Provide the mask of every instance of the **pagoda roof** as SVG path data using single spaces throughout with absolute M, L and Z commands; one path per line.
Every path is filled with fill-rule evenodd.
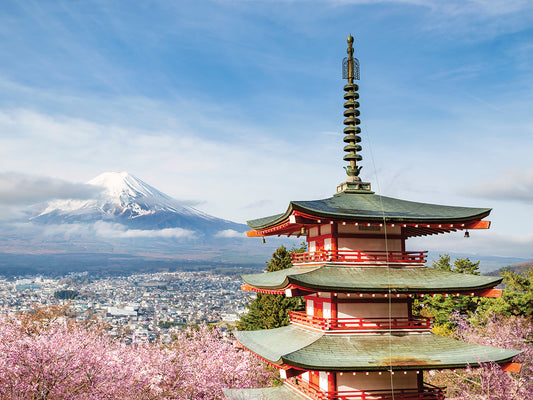
M 254 400 L 303 400 L 309 398 L 284 385 L 281 386 L 250 389 L 224 389 L 223 392 L 227 400 L 241 400 L 245 399 Z
M 383 222 L 384 217 L 389 223 L 454 223 L 479 220 L 489 215 L 491 208 L 478 208 L 451 206 L 414 202 L 377 195 L 370 191 L 360 191 L 356 193 L 350 192 L 343 192 L 326 199 L 310 201 L 291 201 L 286 212 L 246 222 L 254 230 L 263 230 L 281 223 L 286 220 L 296 211 L 320 218 L 341 219 L 347 221 L 353 220 Z
M 302 369 L 332 371 L 368 371 L 401 370 L 423 370 L 449 368 L 462 368 L 492 361 L 498 363 L 508 362 L 522 352 L 468 343 L 430 333 L 397 333 L 330 335 L 311 331 L 291 325 L 285 327 L 267 330 L 234 332 L 238 341 L 249 350 L 271 363 L 277 365 L 286 365 Z
M 386 293 L 390 290 L 394 293 L 444 293 L 473 292 L 494 287 L 501 282 L 503 278 L 467 274 L 445 271 L 425 266 L 399 267 L 373 266 L 368 267 L 325 264 L 316 266 L 298 266 L 272 272 L 241 275 L 246 284 L 258 289 L 269 290 L 283 290 L 292 285 L 317 291 Z

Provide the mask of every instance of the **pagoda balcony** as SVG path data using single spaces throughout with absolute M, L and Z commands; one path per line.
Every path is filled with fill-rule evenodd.
M 287 385 L 299 392 L 304 394 L 313 399 L 320 400 L 444 400 L 444 389 L 431 385 L 425 383 L 422 389 L 395 389 L 394 391 L 388 390 L 368 390 L 362 391 L 358 390 L 342 391 L 331 391 L 327 392 L 322 390 L 316 385 L 303 380 L 300 376 L 285 380 Z
M 421 264 L 426 263 L 427 251 L 411 251 L 407 252 L 397 251 L 362 251 L 340 250 L 317 250 L 319 251 L 300 253 L 291 253 L 291 256 L 293 264 L 315 263 L 324 262 L 336 262 L 362 264 Z
M 304 326 L 325 332 L 332 331 L 339 333 L 342 331 L 363 331 L 361 332 L 376 331 L 402 330 L 407 331 L 425 331 L 432 329 L 432 318 L 416 317 L 409 318 L 405 317 L 379 318 L 326 318 L 309 315 L 304 312 L 298 311 L 289 311 L 290 322 L 296 325 Z

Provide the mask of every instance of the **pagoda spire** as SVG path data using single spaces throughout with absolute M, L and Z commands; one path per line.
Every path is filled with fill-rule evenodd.
M 354 80 L 359 80 L 359 60 L 353 56 L 354 52 L 353 44 L 355 39 L 350 35 L 347 39 L 348 46 L 347 50 L 348 56 L 343 61 L 343 78 L 348 80 L 348 84 L 344 85 L 344 99 L 347 101 L 343 104 L 345 109 L 344 132 L 345 136 L 343 140 L 346 144 L 343 148 L 346 153 L 342 159 L 350 164 L 344 168 L 348 176 L 345 183 L 341 183 L 337 188 L 337 193 L 348 191 L 370 191 L 370 184 L 361 181 L 359 174 L 362 166 L 357 166 L 357 162 L 362 160 L 362 156 L 358 153 L 363 149 L 359 144 L 362 138 L 358 135 L 361 133 L 359 114 L 360 116 L 359 103 L 358 85 L 354 83 Z

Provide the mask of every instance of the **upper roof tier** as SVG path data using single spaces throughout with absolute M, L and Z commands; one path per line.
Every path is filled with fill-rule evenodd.
M 291 216 L 299 216 L 309 224 L 318 219 L 348 222 L 403 223 L 437 225 L 430 227 L 436 231 L 423 233 L 426 234 L 439 233 L 461 229 L 474 229 L 472 223 L 477 222 L 490 214 L 491 208 L 480 208 L 449 206 L 408 201 L 377 195 L 370 191 L 361 191 L 357 192 L 343 192 L 326 199 L 310 201 L 291 201 L 285 213 L 248 221 L 248 225 L 260 236 L 271 234 L 282 234 L 290 232 L 290 224 L 296 222 Z M 406 236 L 416 236 L 420 234 L 413 225 Z M 301 226 L 306 225 L 305 221 L 301 222 Z M 425 225 L 419 228 L 430 228 Z

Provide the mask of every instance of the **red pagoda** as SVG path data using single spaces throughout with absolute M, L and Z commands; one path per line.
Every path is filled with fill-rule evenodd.
M 436 294 L 498 297 L 502 292 L 493 288 L 501 282 L 501 278 L 454 273 L 426 267 L 426 251 L 406 251 L 406 240 L 411 237 L 441 234 L 461 230 L 488 229 L 491 222 L 485 220 L 491 209 L 447 206 L 407 201 L 376 195 L 369 184 L 359 178 L 361 156 L 358 95 L 359 63 L 353 56 L 353 37 L 348 36 L 348 57 L 344 59 L 343 73 L 348 82 L 344 87 L 344 133 L 346 170 L 348 178 L 338 186 L 336 194 L 327 199 L 310 201 L 292 201 L 284 213 L 250 221 L 248 236 L 261 237 L 276 235 L 305 236 L 309 252 L 293 255 L 293 267 L 275 272 L 245 275 L 243 289 L 266 293 L 302 296 L 305 300 L 305 311 L 291 311 L 289 326 L 268 330 L 235 332 L 238 341 L 248 350 L 280 370 L 284 385 L 270 388 L 225 390 L 226 398 L 230 400 L 242 399 L 399 400 L 444 400 L 443 389 L 423 383 L 423 372 L 430 370 L 458 369 L 493 362 L 501 364 L 504 369 L 512 370 L 518 366 L 511 361 L 520 352 L 466 343 L 431 333 L 431 319 L 412 316 L 412 304 L 415 299 Z

